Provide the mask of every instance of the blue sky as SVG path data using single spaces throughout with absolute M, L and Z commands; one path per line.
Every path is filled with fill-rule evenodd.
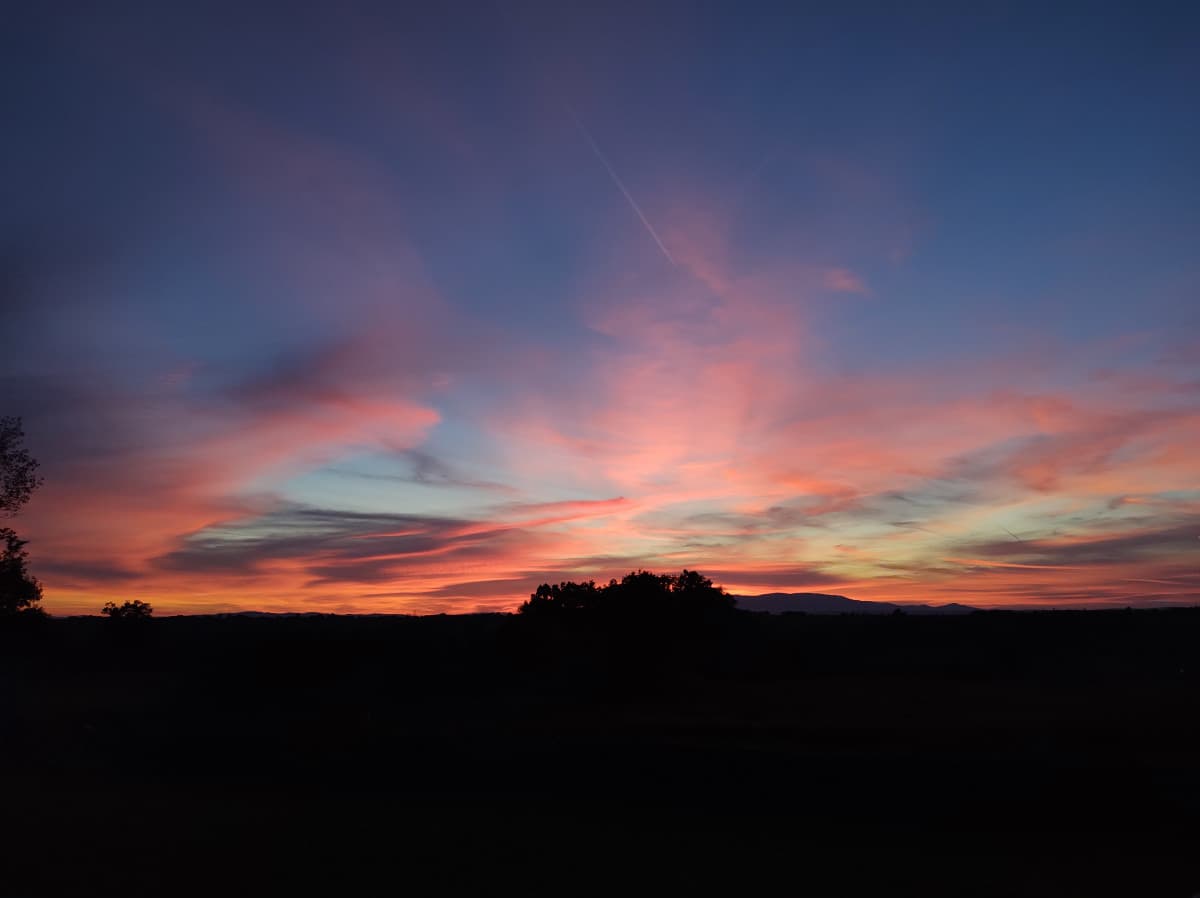
M 52 611 L 137 592 L 177 610 L 229 607 L 449 610 L 512 606 L 543 578 L 616 575 L 634 566 L 701 568 L 736 590 L 827 588 L 865 598 L 1021 603 L 1195 601 L 1198 467 L 1186 449 L 1198 432 L 1199 18 L 1186 4 L 967 7 L 668 5 L 573 9 L 471 5 L 428 14 L 377 5 L 158 8 L 114 5 L 24 9 L 3 36 L 6 198 L 0 213 L 0 284 L 17 334 L 0 367 L 0 411 L 21 415 L 48 480 L 25 520 Z

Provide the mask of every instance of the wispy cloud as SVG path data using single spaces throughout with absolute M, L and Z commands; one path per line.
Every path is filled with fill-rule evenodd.
M 609 175 L 658 247 L 665 258 L 674 266 L 676 263 L 674 258 L 655 229 L 649 221 L 639 205 L 618 175 L 590 133 L 572 108 L 568 106 L 568 112 L 576 126 L 608 173 Z
M 581 69 L 507 71 L 543 93 L 503 102 L 505 83 L 443 96 L 436 70 L 351 16 L 330 37 L 345 49 L 315 85 L 296 64 L 276 90 L 237 90 L 241 69 L 261 70 L 261 59 L 243 58 L 220 78 L 201 78 L 147 26 L 140 52 L 93 83 L 125 114 L 138 90 L 154 136 L 129 155 L 130 137 L 75 155 L 71 173 L 41 171 L 30 221 L 6 220 L 0 252 L 0 291 L 16 325 L 0 373 L 2 412 L 20 414 L 48 479 L 21 521 L 52 611 L 95 610 L 104 599 L 143 595 L 165 610 L 316 605 L 347 610 L 464 610 L 511 607 L 542 579 L 616 576 L 632 567 L 698 567 L 736 591 L 821 590 L 869 598 L 982 603 L 1196 602 L 1200 367 L 1185 313 L 1165 316 L 1163 258 L 1124 274 L 1101 309 L 1094 256 L 1071 262 L 1072 234 L 1031 233 L 998 218 L 976 232 L 958 208 L 904 174 L 907 145 L 802 134 L 713 133 L 712 123 L 735 113 L 750 131 L 763 111 L 734 109 L 709 94 L 658 117 L 658 96 L 636 77 L 612 95 L 605 148 L 639 146 L 636 174 L 610 159 L 574 109 L 567 127 L 558 92 L 606 102 Z M 57 190 L 81 224 L 44 237 L 36 222 L 56 217 Z M 91 79 L 73 127 L 100 142 Z M 584 142 L 643 227 L 635 228 L 600 180 Z M 1188 269 L 1168 289 L 1191 297 Z M 873 297 L 869 302 L 830 302 L 830 294 Z M 745 180 L 768 146 L 771 163 Z

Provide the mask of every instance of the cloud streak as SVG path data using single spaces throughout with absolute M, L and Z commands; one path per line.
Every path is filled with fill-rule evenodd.
M 575 125 L 624 197 L 658 247 L 665 258 L 675 267 L 676 261 L 657 232 L 647 218 L 641 208 L 609 162 L 592 136 L 577 115 L 572 107 L 568 105 L 567 110 Z

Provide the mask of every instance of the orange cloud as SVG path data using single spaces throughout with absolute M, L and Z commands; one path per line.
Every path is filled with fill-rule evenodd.
M 861 277 L 826 260 L 855 256 L 833 252 L 770 263 L 738 256 L 726 222 L 693 199 L 665 202 L 662 229 L 678 268 L 647 273 L 625 269 L 579 286 L 580 333 L 549 347 L 510 333 L 476 341 L 431 285 L 419 256 L 404 239 L 403 205 L 385 165 L 327 141 L 281 130 L 237 107 L 188 94 L 180 100 L 185 119 L 239 184 L 248 204 L 269 207 L 293 225 L 269 250 L 301 289 L 295 309 L 328 324 L 324 347 L 284 350 L 255 376 L 233 378 L 193 360 L 173 365 L 150 393 L 118 386 L 74 399 L 87 425 L 47 415 L 46 430 L 104 450 L 57 465 L 26 519 L 53 612 L 90 611 L 133 590 L 167 611 L 237 608 L 429 611 L 511 608 L 542 579 L 616 576 L 636 566 L 701 569 L 735 591 L 837 591 L 868 599 L 1008 604 L 1194 600 L 1200 593 L 1194 565 L 1200 413 L 1185 376 L 1078 376 L 1095 366 L 1085 350 L 936 362 L 885 372 L 832 365 L 808 308 L 823 291 L 867 293 Z M 445 426 L 445 440 L 482 469 L 460 483 L 469 496 L 448 510 L 412 512 L 409 493 L 380 488 L 369 509 L 316 507 L 288 496 L 289 479 L 355 455 L 425 448 Z M 887 192 L 873 178 L 840 171 L 855 192 Z M 479 485 L 501 482 L 514 501 L 502 505 Z

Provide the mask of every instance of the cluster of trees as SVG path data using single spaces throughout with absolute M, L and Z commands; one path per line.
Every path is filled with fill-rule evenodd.
M 501 644 L 516 669 L 544 672 L 551 669 L 562 688 L 643 690 L 665 677 L 677 677 L 718 664 L 725 638 L 733 629 L 738 614 L 733 598 L 703 574 L 685 569 L 680 574 L 659 574 L 640 569 L 600 586 L 593 580 L 540 585 L 502 630 Z
M 152 616 L 153 611 L 152 604 L 138 600 L 124 602 L 120 606 L 111 601 L 104 604 L 102 614 L 112 620 L 127 621 L 146 620 Z
M 613 578 L 607 585 L 598 586 L 593 580 L 581 582 L 568 581 L 555 584 L 542 584 L 518 610 L 521 615 L 533 618 L 564 617 L 661 618 L 679 620 L 694 619 L 723 614 L 734 610 L 734 600 L 710 579 L 697 572 L 684 569 L 679 575 L 662 575 L 643 570 L 629 573 L 619 581 Z

